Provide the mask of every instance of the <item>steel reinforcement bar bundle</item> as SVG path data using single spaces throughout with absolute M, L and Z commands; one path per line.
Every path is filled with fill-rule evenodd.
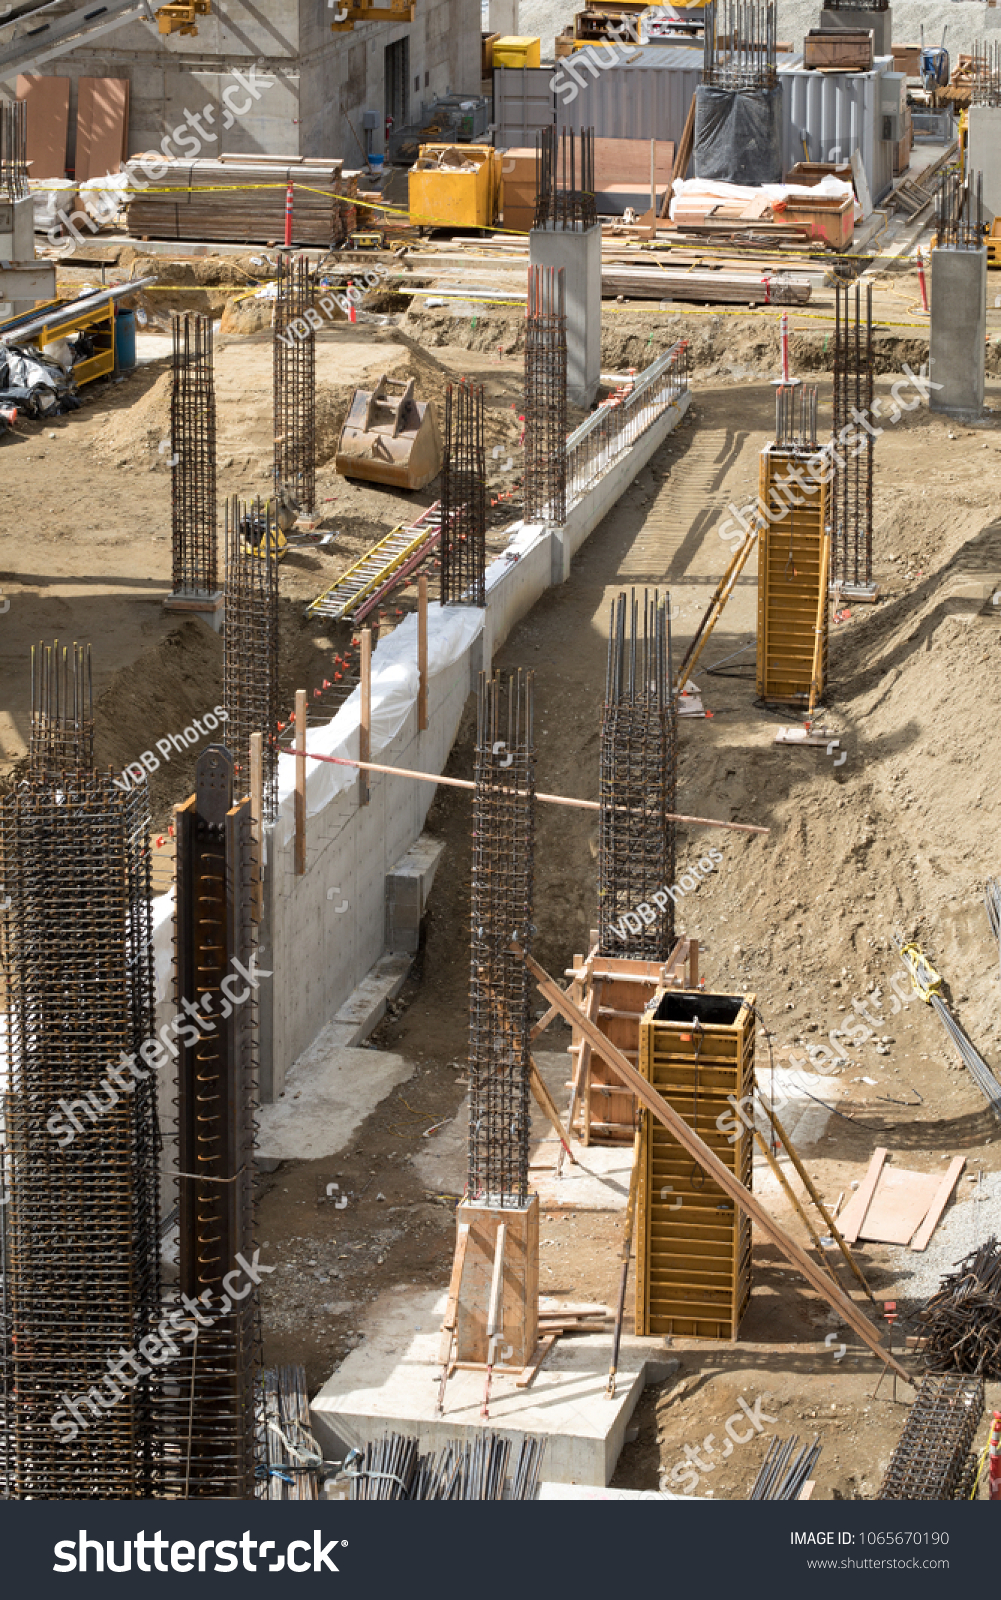
M 172 315 L 173 355 L 171 409 L 172 582 L 174 595 L 211 595 L 217 593 L 216 423 L 211 316 L 194 313 Z
M 473 1440 L 448 1440 L 436 1454 L 420 1455 L 418 1438 L 392 1434 L 368 1445 L 360 1463 L 346 1469 L 351 1482 L 352 1500 L 420 1500 L 424 1501 L 535 1500 L 546 1440 L 522 1437 L 514 1447 L 511 1440 L 493 1433 L 480 1432 Z
M 773 0 L 762 4 L 757 0 L 709 0 L 704 9 L 704 53 L 703 84 L 714 88 L 736 91 L 773 89 L 777 83 L 777 64 L 775 11 Z
M 480 675 L 474 774 L 469 1028 L 470 1119 L 469 1123 L 467 1197 L 501 1207 L 522 1207 L 527 1203 L 530 1111 L 529 1095 L 530 981 L 524 961 L 511 951 L 512 940 L 531 948 L 534 889 L 535 761 L 533 718 L 533 676 L 519 672 L 505 682 L 501 676 Z
M 670 625 L 668 601 L 645 590 L 641 607 L 634 590 L 629 598 L 622 592 L 614 604 L 609 627 L 605 692 L 600 737 L 598 859 L 598 935 L 601 954 L 666 961 L 674 942 L 674 904 L 668 893 L 662 893 L 663 906 L 650 897 L 674 883 L 676 860 L 675 824 L 667 816 L 676 809 L 677 739 L 676 708 L 671 694 Z M 624 940 L 612 928 L 628 926 L 624 914 L 634 914 L 641 903 L 657 914 Z
M 581 129 L 579 136 L 580 143 L 578 152 L 577 135 L 570 129 L 559 130 L 550 125 L 536 135 L 536 198 L 534 227 L 581 232 L 597 225 L 594 167 L 594 128 Z
M 983 1378 L 948 1375 L 939 1377 L 926 1377 L 921 1383 L 883 1481 L 878 1498 L 906 1500 L 942 1500 L 955 1498 L 964 1476 L 967 1460 L 984 1409 L 985 1395 Z
M 40 652 L 33 679 L 31 759 L 28 776 L 0 800 L 0 876 L 4 884 L 0 947 L 6 986 L 3 1039 L 8 1065 L 4 1163 L 6 1260 L 4 1264 L 6 1491 L 12 1499 L 144 1499 L 157 1491 L 161 1451 L 148 1366 L 122 1380 L 123 1357 L 154 1331 L 159 1308 L 158 1172 L 160 1149 L 154 1079 L 148 1071 L 123 1075 L 154 1028 L 148 794 L 144 785 L 125 792 L 89 765 L 92 718 L 89 651 Z

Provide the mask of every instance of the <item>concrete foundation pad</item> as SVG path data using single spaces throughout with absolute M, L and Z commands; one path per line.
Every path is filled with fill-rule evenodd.
M 565 1157 L 561 1175 L 557 1177 L 555 1170 L 558 1142 L 554 1133 L 551 1140 L 546 1139 L 534 1158 L 535 1163 L 543 1163 L 550 1155 L 554 1165 L 533 1167 L 532 1178 L 543 1209 L 571 1207 L 576 1211 L 603 1211 L 624 1210 L 628 1195 L 633 1155 L 632 1143 L 613 1146 L 579 1146 L 574 1140 L 572 1148 L 578 1164 L 573 1166 Z M 556 1102 L 562 1108 L 562 1100 Z
M 419 1437 L 421 1450 L 438 1449 L 448 1440 L 472 1436 L 484 1428 L 507 1435 L 543 1435 L 548 1441 L 543 1467 L 547 1481 L 605 1486 L 613 1473 L 630 1417 L 644 1387 L 647 1359 L 663 1359 L 662 1341 L 623 1338 L 614 1400 L 605 1394 L 612 1339 L 611 1332 L 560 1338 L 527 1389 L 516 1388 L 516 1373 L 494 1370 L 488 1423 L 480 1418 L 486 1374 L 458 1369 L 447 1382 L 444 1416 L 435 1413 L 441 1367 L 437 1357 L 447 1296 L 444 1291 L 409 1288 L 381 1296 L 370 1314 L 364 1343 L 350 1354 L 311 1403 L 311 1422 L 326 1459 L 342 1458 L 346 1447 L 363 1446 L 392 1430 Z
M 341 1031 L 333 1035 L 339 1043 L 353 1046 L 365 1039 L 383 1018 L 389 1002 L 397 997 L 401 991 L 412 966 L 412 956 L 397 952 L 381 957 L 336 1014 L 333 1026 Z
M 225 603 L 224 594 L 222 590 L 209 594 L 200 595 L 188 594 L 172 594 L 163 600 L 164 611 L 198 616 L 204 621 L 217 633 L 222 631 L 225 614 Z
M 372 1049 L 346 1047 L 333 1036 L 337 1023 L 327 1026 L 290 1069 L 283 1098 L 259 1108 L 258 1155 L 264 1160 L 315 1160 L 330 1157 L 345 1148 L 374 1107 L 412 1073 L 412 1065 L 401 1056 Z

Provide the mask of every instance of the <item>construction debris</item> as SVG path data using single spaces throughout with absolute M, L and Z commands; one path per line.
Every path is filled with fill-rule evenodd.
M 929 1371 L 974 1374 L 990 1380 L 1001 1378 L 1001 1243 L 993 1235 L 942 1278 L 939 1290 L 929 1298 L 916 1316 L 923 1330 L 921 1352 Z

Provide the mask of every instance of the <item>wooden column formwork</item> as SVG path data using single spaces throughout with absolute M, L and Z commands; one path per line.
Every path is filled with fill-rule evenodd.
M 575 957 L 574 966 L 565 972 L 572 979 L 570 996 L 633 1065 L 638 1065 L 640 1044 L 640 1017 L 658 989 L 698 984 L 698 940 L 679 939 L 666 962 L 599 955 L 596 932 L 592 934 L 592 946 L 587 956 Z M 575 1027 L 569 1047 L 572 1065 L 570 1131 L 583 1145 L 632 1143 L 637 1125 L 636 1098 Z
M 643 1117 L 638 1205 L 635 1326 L 637 1334 L 735 1340 L 751 1293 L 751 1221 L 662 1124 L 648 1115 Z M 749 1191 L 752 1185 L 752 1136 L 734 1109 L 734 1102 L 753 1092 L 755 1025 L 753 998 L 662 989 L 640 1024 L 640 1072 Z
M 762 700 L 780 703 L 809 703 L 815 663 L 818 615 L 822 618 L 816 697 L 822 696 L 827 681 L 829 610 L 826 602 L 829 560 L 825 560 L 825 532 L 828 516 L 828 485 L 814 480 L 804 469 L 811 455 L 808 451 L 769 444 L 761 451 L 759 465 L 759 505 L 769 512 L 759 535 L 758 573 L 757 692 Z

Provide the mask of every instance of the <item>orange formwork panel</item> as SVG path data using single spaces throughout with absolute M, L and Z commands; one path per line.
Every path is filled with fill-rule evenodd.
M 759 509 L 768 508 L 759 536 L 758 571 L 757 692 L 762 701 L 809 704 L 816 672 L 816 698 L 822 697 L 827 681 L 829 617 L 827 596 L 829 558 L 825 538 L 828 510 L 828 485 L 816 482 L 804 468 L 810 452 L 769 444 L 761 451 L 759 473 Z

